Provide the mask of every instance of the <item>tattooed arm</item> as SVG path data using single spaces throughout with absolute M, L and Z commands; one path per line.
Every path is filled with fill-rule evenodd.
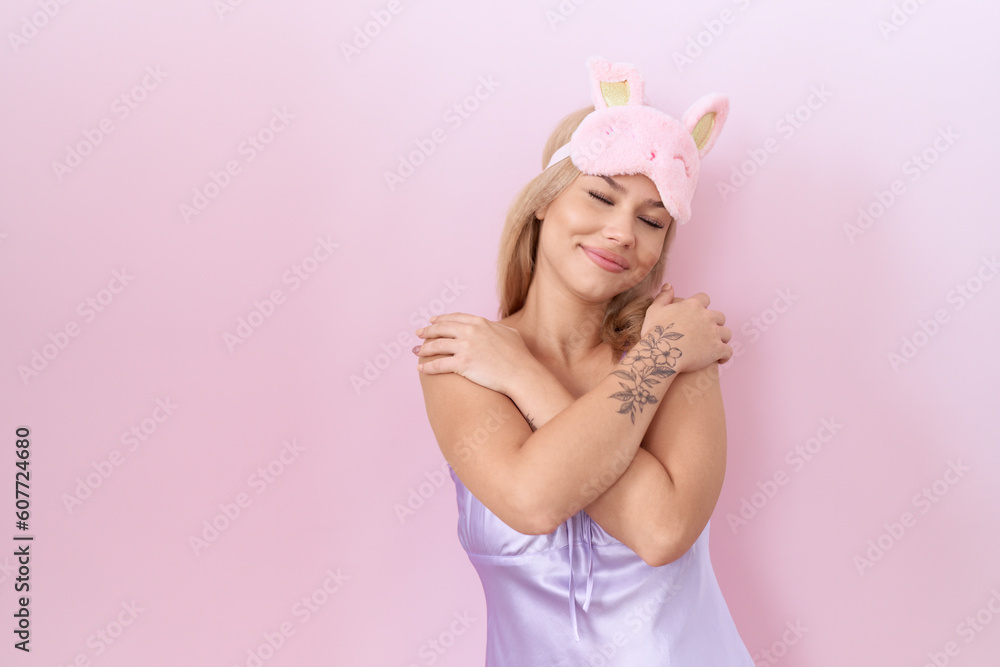
M 595 387 L 547 420 L 544 406 L 526 404 L 518 394 L 521 384 L 509 374 L 522 372 L 522 363 L 509 368 L 497 387 L 497 378 L 467 362 L 463 368 L 470 376 L 459 374 L 458 348 L 430 342 L 420 348 L 420 379 L 430 422 L 443 455 L 470 492 L 513 529 L 526 534 L 548 534 L 569 517 L 592 504 L 620 479 L 635 459 L 647 458 L 639 450 L 658 414 L 665 412 L 658 408 L 676 377 L 732 355 L 722 312 L 707 310 L 709 296 L 703 293 L 677 301 L 666 284 L 646 310 L 641 338 L 612 372 Z M 693 531 L 689 508 L 701 504 L 704 474 L 697 468 L 702 459 L 678 454 L 676 433 L 665 432 L 659 452 L 647 447 L 669 473 L 681 461 L 674 492 L 666 501 L 646 502 L 646 507 L 661 512 L 657 520 L 646 521 L 635 531 L 608 530 L 614 535 L 646 533 L 646 542 L 633 542 L 635 551 L 649 564 L 666 561 Z M 696 420 L 690 423 L 683 449 L 692 450 L 710 434 Z M 431 338 L 460 333 L 450 321 L 423 329 Z M 533 431 L 524 418 L 507 419 L 508 414 L 518 415 L 515 400 L 538 429 Z M 503 367 L 504 358 L 493 358 L 494 366 Z M 628 500 L 639 504 L 643 499 L 637 494 Z M 682 521 L 670 522 L 671 514 Z M 657 467 L 646 468 L 659 475 Z M 669 425 L 677 421 L 671 413 Z
M 658 562 L 675 535 L 666 534 L 669 527 L 660 522 L 662 507 L 670 504 L 671 481 L 660 461 L 639 447 L 659 403 L 678 374 L 669 341 L 681 335 L 657 327 L 636 345 L 604 380 L 576 401 L 547 370 L 517 383 L 525 392 L 509 397 L 538 428 L 522 446 L 521 472 L 527 496 L 534 500 L 535 512 L 540 518 L 539 532 L 549 532 L 583 507 L 602 527 L 650 563 Z M 556 476 L 548 466 L 556 466 L 559 472 Z
M 624 460 L 619 460 L 613 474 L 622 473 L 609 488 L 584 508 L 590 517 L 607 532 L 645 558 L 650 564 L 659 565 L 671 559 L 669 546 L 665 545 L 663 524 L 678 523 L 676 515 L 664 520 L 665 508 L 676 507 L 673 482 L 663 463 L 647 449 L 640 447 L 623 472 Z M 525 376 L 516 384 L 518 390 L 512 398 L 532 429 L 536 430 L 574 403 L 574 397 L 543 365 L 539 364 L 525 370 Z M 620 364 L 613 375 L 620 378 L 621 392 L 616 392 L 623 407 L 627 405 L 622 399 L 635 393 L 633 389 L 641 379 L 639 364 L 634 362 L 626 365 Z M 690 382 L 691 374 L 685 373 L 676 379 L 670 394 L 681 394 L 680 385 Z M 658 415 L 666 410 L 658 403 L 646 408 L 655 410 Z M 663 419 L 654 416 L 654 423 Z M 678 529 L 674 535 L 684 532 Z
M 655 407 L 656 412 L 639 449 L 623 474 L 601 495 L 584 508 L 590 517 L 607 532 L 655 566 L 671 562 L 685 553 L 700 535 L 715 507 L 724 477 L 726 452 L 725 423 L 718 383 L 718 363 L 699 371 L 679 373 L 664 397 Z M 534 430 L 574 403 L 574 397 L 543 365 L 527 371 L 514 401 Z
M 620 477 L 601 495 L 584 507 L 589 516 L 607 532 L 640 555 L 651 565 L 663 564 L 663 547 L 657 538 L 661 538 L 660 521 L 662 509 L 671 505 L 672 481 L 662 463 L 647 449 L 640 447 Z M 568 390 L 542 365 L 532 371 L 531 379 L 523 384 L 523 390 L 514 401 L 534 431 L 541 427 L 553 417 L 569 407 L 575 400 Z M 686 373 L 676 378 L 675 385 L 685 381 Z M 619 472 L 623 464 L 623 458 L 617 467 Z

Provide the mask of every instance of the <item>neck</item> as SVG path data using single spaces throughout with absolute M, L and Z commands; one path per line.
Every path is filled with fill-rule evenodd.
M 564 285 L 555 284 L 536 271 L 529 287 L 524 306 L 511 317 L 528 348 L 537 359 L 565 367 L 569 367 L 591 357 L 597 349 L 608 347 L 601 341 L 600 330 L 608 302 L 596 303 L 584 300 L 568 291 Z

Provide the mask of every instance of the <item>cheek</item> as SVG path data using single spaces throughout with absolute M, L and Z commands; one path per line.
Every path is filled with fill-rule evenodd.
M 593 221 L 586 211 L 582 211 L 571 207 L 563 207 L 559 209 L 551 209 L 543 224 L 542 231 L 543 236 L 546 232 L 552 237 L 559 237 L 562 243 L 566 243 L 567 237 L 571 241 L 576 237 L 593 233 L 595 226 Z
M 659 244 L 647 245 L 641 254 L 641 259 L 642 265 L 650 269 L 656 264 L 660 257 L 660 252 L 662 249 L 662 242 Z
M 562 211 L 561 222 L 562 222 L 561 229 L 569 234 L 589 233 L 593 225 L 590 221 L 586 213 L 579 210 L 569 208 Z
M 566 220 L 550 213 L 542 223 L 539 234 L 538 249 L 550 257 L 556 256 L 566 253 L 566 248 L 574 233 L 572 227 L 567 224 Z

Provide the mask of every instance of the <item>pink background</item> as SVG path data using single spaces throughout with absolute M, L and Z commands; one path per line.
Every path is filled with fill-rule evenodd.
M 589 103 L 584 61 L 591 54 L 638 65 L 653 103 L 676 116 L 706 91 L 729 94 L 732 112 L 717 145 L 705 159 L 691 222 L 680 229 L 666 274 L 681 296 L 706 291 L 742 346 L 723 373 L 729 438 L 727 478 L 710 530 L 713 563 L 738 628 L 759 665 L 987 665 L 1000 660 L 1000 457 L 997 453 L 998 312 L 996 181 L 1000 8 L 988 2 L 728 2 L 352 3 L 231 1 L 161 2 L 18 0 L 4 4 L 0 53 L 0 268 L 3 326 L 0 452 L 0 663 L 15 665 L 253 665 L 313 665 L 482 665 L 486 623 L 481 585 L 457 540 L 454 488 L 426 418 L 411 348 L 427 313 L 460 311 L 496 318 L 495 260 L 503 217 L 514 193 L 539 170 L 543 141 L 561 116 Z M 13 650 L 15 428 L 31 428 L 31 654 Z M 392 189 L 384 175 L 428 141 L 435 149 Z M 342 51 L 366 26 L 375 36 L 349 57 Z M 60 175 L 70 149 L 86 154 Z M 852 236 L 861 208 L 874 216 Z

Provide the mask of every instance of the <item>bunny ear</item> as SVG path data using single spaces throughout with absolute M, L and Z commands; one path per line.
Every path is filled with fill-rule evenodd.
M 682 124 L 691 134 L 699 153 L 699 157 L 703 157 L 713 148 L 724 125 L 728 115 L 729 105 L 728 98 L 720 94 L 712 93 L 700 98 L 685 112 L 681 120 Z
M 613 63 L 599 56 L 592 56 L 587 61 L 587 66 L 590 74 L 591 84 L 592 101 L 596 110 L 613 106 L 640 105 L 644 104 L 644 80 L 634 65 L 627 63 Z

